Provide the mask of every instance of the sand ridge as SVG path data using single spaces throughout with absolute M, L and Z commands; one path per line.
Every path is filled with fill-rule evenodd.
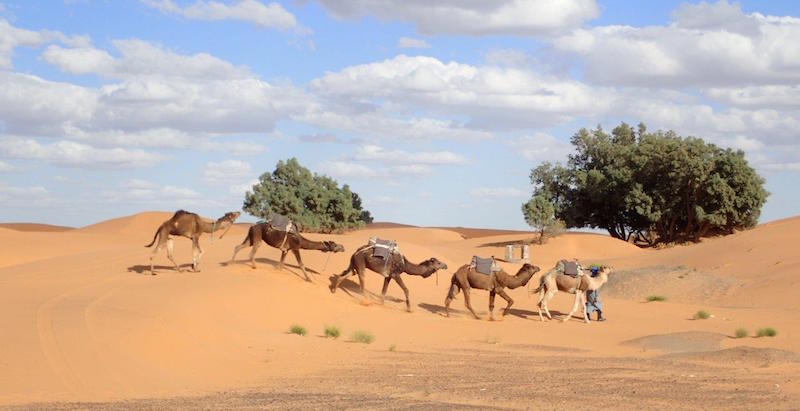
M 560 258 L 576 256 L 583 261 L 605 263 L 630 272 L 658 266 L 700 271 L 733 280 L 732 287 L 712 296 L 689 290 L 681 298 L 661 303 L 644 303 L 645 296 L 666 285 L 646 278 L 632 294 L 606 294 L 608 322 L 584 324 L 576 318 L 566 323 L 538 321 L 534 297 L 524 288 L 508 291 L 515 303 L 508 318 L 494 322 L 473 320 L 464 309 L 462 296 L 452 303 L 453 317 L 443 317 L 443 305 L 451 273 L 475 254 L 503 256 L 504 248 L 491 244 L 522 239 L 528 234 L 500 233 L 469 239 L 451 230 L 409 227 L 373 228 L 342 234 L 305 234 L 313 240 L 330 239 L 343 244 L 347 252 L 334 254 L 306 251 L 301 255 L 315 282 L 305 282 L 291 254 L 286 271 L 276 271 L 279 251 L 263 245 L 257 254 L 257 270 L 244 264 L 249 250 L 241 251 L 234 265 L 223 265 L 247 233 L 247 225 L 236 224 L 223 239 L 200 239 L 205 253 L 198 273 L 175 273 L 162 251 L 156 258 L 158 276 L 148 275 L 150 249 L 145 248 L 159 224 L 171 216 L 171 212 L 147 212 L 64 232 L 37 233 L 0 230 L 0 330 L 14 330 L 0 335 L 0 404 L 24 404 L 54 401 L 113 401 L 137 398 L 201 397 L 214 392 L 236 390 L 298 394 L 303 379 L 329 381 L 312 392 L 332 392 L 337 374 L 352 382 L 365 366 L 380 385 L 416 369 L 435 375 L 436 363 L 417 363 L 430 357 L 466 375 L 485 371 L 493 378 L 505 378 L 501 369 L 472 368 L 462 353 L 485 349 L 499 363 L 512 363 L 516 354 L 556 375 L 559 360 L 601 358 L 598 372 L 623 385 L 626 378 L 614 367 L 634 367 L 643 379 L 661 385 L 666 374 L 648 373 L 634 363 L 659 360 L 682 335 L 721 335 L 713 349 L 776 350 L 797 353 L 800 346 L 800 325 L 793 314 L 798 304 L 785 288 L 796 283 L 798 258 L 791 245 L 796 242 L 800 219 L 792 219 L 694 245 L 647 251 L 603 235 L 568 234 L 531 249 L 532 261 L 545 271 Z M 436 278 L 407 277 L 413 313 L 405 313 L 402 291 L 393 283 L 383 306 L 378 299 L 383 278 L 369 271 L 366 275 L 367 297 L 358 294 L 357 280 L 352 276 L 335 295 L 327 290 L 328 276 L 347 267 L 351 253 L 372 236 L 395 239 L 408 260 L 416 262 L 435 256 L 450 266 Z M 733 392 L 737 382 L 780 380 L 779 401 L 798 399 L 798 365 L 787 356 L 772 355 L 769 365 L 754 375 L 727 369 L 734 379 L 719 387 L 709 379 L 706 388 Z M 453 382 L 431 386 L 436 404 L 488 407 L 492 399 L 476 396 L 465 403 L 456 401 Z M 729 338 L 738 326 L 753 331 L 766 325 L 779 330 L 776 338 Z M 712 356 L 671 360 L 666 369 L 678 376 L 694 362 L 717 361 Z M 191 243 L 185 239 L 175 239 L 176 260 L 187 268 L 191 260 Z M 487 318 L 488 292 L 473 291 L 473 305 L 483 318 Z M 571 307 L 571 296 L 557 295 L 550 308 L 558 318 Z M 356 329 L 373 333 L 376 342 L 368 345 L 346 342 Z M 340 326 L 343 336 L 335 341 L 321 337 L 324 325 Z M 405 399 L 421 388 L 416 383 L 389 392 Z M 307 327 L 309 335 L 301 338 L 286 332 L 293 323 Z M 691 320 L 693 313 L 703 308 L 715 316 L 707 320 Z M 391 346 L 408 354 L 396 363 L 388 355 Z M 765 271 L 763 265 L 778 260 L 787 270 Z M 365 394 L 361 388 L 341 389 L 344 398 Z M 644 346 L 622 342 L 662 335 Z M 514 273 L 521 265 L 500 262 L 506 271 Z M 740 354 L 762 359 L 761 350 Z M 497 405 L 512 408 L 521 405 L 509 400 Z M 641 389 L 640 396 L 667 395 Z M 766 384 L 758 395 L 773 396 Z M 409 372 L 391 371 L 401 363 Z M 505 305 L 498 297 L 496 311 Z

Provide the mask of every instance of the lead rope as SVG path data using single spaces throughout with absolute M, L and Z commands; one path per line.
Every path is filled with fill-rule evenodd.
M 214 239 L 214 235 L 215 229 L 217 222 L 218 221 L 214 221 L 212 225 L 211 238 L 211 242 L 210 240 L 211 245 L 213 245 Z
M 331 254 L 330 252 L 326 253 L 328 254 L 326 261 L 326 262 L 323 269 L 323 273 L 325 273 L 328 263 L 330 259 Z

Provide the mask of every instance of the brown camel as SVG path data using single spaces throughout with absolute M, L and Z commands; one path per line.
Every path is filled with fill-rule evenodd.
M 451 286 L 445 301 L 445 312 L 449 318 L 449 305 L 462 289 L 464 292 L 464 297 L 465 305 L 476 319 L 480 319 L 471 306 L 470 299 L 470 291 L 472 288 L 490 291 L 489 306 L 489 310 L 490 320 L 494 320 L 493 313 L 494 303 L 496 294 L 501 296 L 507 302 L 507 306 L 503 311 L 502 315 L 505 316 L 508 312 L 514 301 L 505 291 L 504 288 L 514 289 L 527 284 L 530 280 L 541 268 L 527 263 L 520 268 L 516 275 L 512 276 L 504 271 L 495 272 L 491 275 L 480 273 L 468 265 L 461 266 L 453 275 L 451 281 Z
M 240 245 L 237 245 L 231 258 L 228 264 L 232 264 L 237 253 L 242 249 L 248 247 L 252 247 L 249 258 L 250 263 L 253 269 L 256 269 L 254 257 L 260 245 L 262 240 L 269 245 L 281 250 L 281 256 L 279 266 L 279 270 L 283 269 L 285 257 L 289 251 L 292 251 L 305 277 L 306 281 L 311 281 L 302 262 L 299 250 L 318 250 L 324 252 L 343 252 L 345 247 L 332 241 L 323 241 L 319 242 L 310 240 L 295 232 L 286 232 L 277 230 L 273 228 L 267 223 L 260 223 L 250 227 L 247 236 Z
M 349 266 L 341 273 L 330 277 L 330 291 L 334 293 L 343 280 L 348 276 L 354 273 L 358 275 L 362 296 L 364 292 L 364 269 L 367 268 L 385 277 L 382 289 L 381 301 L 384 301 L 390 281 L 394 279 L 404 292 L 407 311 L 411 313 L 409 292 L 401 277 L 402 273 L 419 276 L 426 278 L 441 269 L 447 269 L 447 265 L 434 257 L 417 264 L 411 263 L 400 254 L 396 253 L 391 254 L 388 261 L 372 255 L 372 246 L 365 245 L 361 247 L 352 255 Z
M 568 315 L 562 319 L 562 322 L 569 320 L 580 304 L 583 308 L 583 317 L 585 322 L 589 322 L 586 312 L 585 296 L 586 291 L 597 290 L 608 281 L 608 276 L 613 271 L 611 267 L 604 266 L 599 268 L 597 277 L 591 277 L 587 275 L 581 275 L 574 277 L 564 274 L 556 268 L 552 269 L 548 273 L 541 277 L 539 287 L 532 293 L 539 293 L 538 308 L 538 313 L 541 321 L 543 321 L 542 308 L 544 309 L 548 319 L 552 319 L 551 315 L 548 309 L 547 302 L 559 291 L 576 295 L 573 306 Z
M 171 236 L 183 236 L 191 239 L 193 244 L 193 260 L 192 265 L 194 273 L 198 271 L 199 261 L 203 253 L 199 243 L 200 236 L 204 233 L 209 233 L 213 236 L 215 231 L 226 230 L 220 235 L 220 239 L 224 236 L 241 213 L 239 212 L 229 212 L 215 221 L 204 218 L 196 214 L 182 210 L 177 210 L 172 217 L 160 225 L 154 236 L 153 241 L 144 247 L 151 247 L 158 239 L 158 243 L 151 254 L 150 258 L 151 268 L 151 274 L 155 275 L 153 267 L 153 260 L 155 255 L 166 245 L 167 255 L 170 260 L 174 264 L 177 271 L 181 272 L 182 270 L 173 258 L 173 241 Z

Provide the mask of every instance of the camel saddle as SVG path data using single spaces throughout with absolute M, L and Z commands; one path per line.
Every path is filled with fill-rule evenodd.
M 575 261 L 562 260 L 558 262 L 563 266 L 563 274 L 573 277 L 576 277 L 582 273 L 580 273 L 581 269 L 579 264 Z
M 397 245 L 395 241 L 389 240 L 385 240 L 375 237 L 371 237 L 369 240 L 368 245 L 373 247 L 373 256 L 385 259 L 393 254 L 397 251 Z
M 267 221 L 267 223 L 274 229 L 280 231 L 287 232 L 294 231 L 295 227 L 291 219 L 287 216 L 275 213 L 272 213 Z
M 482 258 L 474 255 L 470 264 L 470 269 L 474 269 L 476 272 L 487 275 L 490 275 L 494 272 L 500 271 L 499 267 L 496 263 L 493 257 L 487 258 Z

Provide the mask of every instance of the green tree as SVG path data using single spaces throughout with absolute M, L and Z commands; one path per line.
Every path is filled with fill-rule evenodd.
M 695 137 L 682 138 L 671 131 L 648 133 L 645 124 L 639 124 L 637 130 L 623 123 L 607 135 L 600 126 L 593 130 L 581 129 L 570 139 L 576 151 L 570 155 L 566 165 L 545 163 L 533 169 L 530 176 L 535 196 L 542 195 L 553 204 L 556 218 L 563 219 L 568 227 L 588 227 L 605 229 L 614 237 L 628 241 L 633 238 L 641 243 L 672 242 L 698 239 L 704 236 L 728 233 L 755 225 L 768 194 L 763 187 L 764 180 L 748 165 L 743 152 L 720 148 Z
M 279 161 L 274 171 L 262 174 L 256 184 L 245 195 L 243 210 L 251 215 L 265 219 L 274 213 L 290 216 L 304 231 L 321 232 L 330 232 L 357 228 L 373 220 L 368 210 L 362 210 L 360 197 L 351 191 L 346 183 L 340 189 L 337 182 L 328 176 L 314 174 L 306 168 L 300 165 L 296 158 L 285 161 Z
M 564 222 L 555 218 L 555 208 L 548 198 L 543 193 L 535 196 L 530 200 L 522 205 L 522 210 L 526 221 L 535 231 L 539 233 L 539 244 L 543 244 L 548 237 L 554 236 L 560 234 L 563 230 L 564 226 Z

